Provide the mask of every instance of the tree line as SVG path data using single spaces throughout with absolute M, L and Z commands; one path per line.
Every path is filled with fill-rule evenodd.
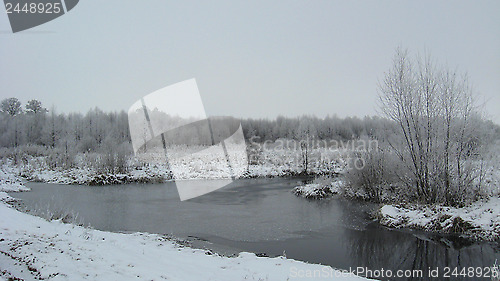
M 0 106 L 0 157 L 12 157 L 18 162 L 19 158 L 27 156 L 46 156 L 48 168 L 69 168 L 75 166 L 75 162 L 78 155 L 84 155 L 85 161 L 93 162 L 92 166 L 98 170 L 110 172 L 126 170 L 126 161 L 133 153 L 129 128 L 128 114 L 124 111 L 116 112 L 105 112 L 96 107 L 84 114 L 78 113 L 59 113 L 53 108 L 49 110 L 39 101 L 34 99 L 23 105 L 17 98 L 8 98 L 1 101 Z M 279 139 L 304 140 L 332 140 L 346 141 L 362 138 L 383 138 L 394 133 L 394 123 L 389 120 L 378 117 L 369 117 L 361 118 L 353 117 L 341 118 L 334 116 L 319 118 L 312 116 L 293 117 L 292 118 L 280 116 L 275 119 L 248 119 L 240 120 L 246 141 L 258 142 L 275 141 Z M 196 134 L 196 129 L 186 133 L 179 139 L 187 144 L 196 139 L 196 135 L 189 137 L 189 133 Z M 301 147 L 302 152 L 310 149 Z
M 0 147 L 7 148 L 13 148 L 25 145 L 33 145 L 51 148 L 67 148 L 76 153 L 98 152 L 113 146 L 131 144 L 128 119 L 126 111 L 114 112 L 105 112 L 96 107 L 84 114 L 78 113 L 58 113 L 53 107 L 50 111 L 37 100 L 30 100 L 23 106 L 17 98 L 9 98 L 1 101 L 0 108 Z M 353 117 L 340 118 L 334 115 L 321 118 L 305 115 L 298 117 L 289 117 L 279 116 L 274 119 L 263 118 L 257 119 L 240 119 L 245 138 L 258 142 L 273 141 L 280 139 L 290 139 L 301 140 L 307 137 L 318 140 L 335 140 L 342 141 L 355 140 L 365 137 L 383 141 L 398 133 L 398 127 L 402 124 L 388 118 L 373 116 L 367 116 L 363 118 Z M 488 120 L 481 123 L 482 128 L 491 134 L 500 135 L 499 126 Z M 436 119 L 434 123 L 442 122 Z
M 84 114 L 76 113 L 57 113 L 56 109 L 47 110 L 39 100 L 30 100 L 23 106 L 17 98 L 9 98 L 1 101 L 0 110 L 0 147 L 7 148 L 14 148 L 24 146 L 36 146 L 67 149 L 74 153 L 98 152 L 122 145 L 131 143 L 130 136 L 128 118 L 126 111 L 114 112 L 105 112 L 96 107 Z M 353 140 L 364 136 L 372 138 L 380 138 L 391 133 L 394 128 L 393 122 L 379 117 L 351 117 L 341 118 L 334 116 L 320 118 L 312 116 L 290 117 L 279 116 L 275 119 L 248 119 L 240 120 L 244 134 L 247 140 L 253 137 L 253 141 L 274 141 L 278 139 L 295 139 L 300 140 L 305 137 L 321 140 L 327 139 L 342 140 Z

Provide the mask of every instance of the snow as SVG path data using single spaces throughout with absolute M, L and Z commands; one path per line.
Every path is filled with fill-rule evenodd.
M 101 172 L 94 166 L 99 166 L 99 158 L 81 154 L 76 157 L 73 167 L 64 168 L 60 167 L 49 168 L 47 156 L 26 156 L 26 161 L 16 166 L 9 162 L 3 165 L 15 169 L 15 173 L 31 181 L 50 183 L 92 185 L 104 185 L 137 182 L 161 182 L 173 179 L 171 171 L 175 171 L 175 180 L 192 179 L 223 179 L 231 177 L 224 158 L 219 157 L 209 149 L 203 149 L 199 147 L 188 147 L 180 146 L 170 152 L 171 160 L 167 166 L 163 150 L 149 152 L 128 159 L 126 166 L 128 172 L 124 174 Z M 234 157 L 232 170 L 236 178 L 272 177 L 288 176 L 303 173 L 304 169 L 300 152 L 292 149 L 274 150 L 263 150 L 253 164 L 248 165 L 245 153 L 240 149 L 228 146 L 228 153 Z M 314 148 L 311 152 L 308 173 L 317 175 L 341 173 L 344 169 L 345 165 L 343 158 L 328 150 Z
M 327 184 L 323 183 L 313 183 L 300 186 L 297 186 L 291 190 L 295 195 L 309 199 L 323 199 L 328 198 L 338 193 L 343 182 L 339 180 L 334 180 Z
M 411 205 L 407 206 L 386 205 L 380 208 L 376 215 L 380 223 L 387 226 L 399 228 L 404 227 L 423 229 L 445 233 L 449 233 L 460 232 L 473 239 L 494 241 L 500 238 L 500 197 L 490 197 L 490 199 L 476 202 L 467 207 L 459 208 L 440 206 Z
M 336 271 L 330 267 L 306 263 L 282 257 L 271 258 L 254 256 L 254 254 L 242 252 L 236 257 L 231 258 L 218 255 L 206 250 L 196 249 L 182 246 L 160 235 L 141 233 L 126 234 L 105 232 L 64 223 L 60 221 L 49 221 L 16 211 L 5 204 L 0 203 L 0 252 L 0 274 L 5 278 L 23 276 L 24 280 L 37 279 L 64 280 L 222 280 L 310 280 L 306 275 L 317 273 L 333 275 Z M 368 280 L 355 276 L 345 276 L 334 280 Z M 6 193 L 0 191 L 0 198 L 4 201 L 10 199 Z
M 29 191 L 30 189 L 25 186 L 20 178 L 21 177 L 16 176 L 17 171 L 16 170 L 16 169 L 8 165 L 3 165 L 1 166 L 0 167 L 0 191 L 6 192 L 10 192 Z
M 483 183 L 484 191 L 485 195 L 488 196 L 500 195 L 500 167 L 496 167 L 498 166 L 498 162 L 497 162 L 486 168 L 484 179 L 484 185 Z

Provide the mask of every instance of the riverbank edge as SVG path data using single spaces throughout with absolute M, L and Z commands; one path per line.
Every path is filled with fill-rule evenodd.
M 466 239 L 479 242 L 484 241 L 495 242 L 500 240 L 500 196 L 493 196 L 488 199 L 476 202 L 467 207 L 459 208 L 448 207 L 436 205 L 408 204 L 382 204 L 374 211 L 369 215 L 381 225 L 393 229 L 407 229 L 422 230 L 433 234 L 444 235 L 457 235 Z M 341 185 L 343 181 L 337 178 L 327 183 L 311 183 L 294 187 L 291 192 L 297 196 L 310 200 L 327 200 L 335 196 L 341 196 L 346 197 L 350 200 L 360 200 L 354 198 L 350 195 L 343 194 Z
M 500 197 L 494 196 L 490 198 L 476 202 L 466 207 L 458 208 L 435 205 L 409 204 L 391 205 L 393 204 L 382 205 L 370 215 L 380 224 L 386 227 L 397 229 L 408 229 L 421 230 L 435 234 L 446 235 L 450 234 L 459 236 L 466 239 L 479 242 L 483 241 L 494 242 L 500 241 Z
M 2 178 L 2 173 L 8 177 L 15 176 L 31 182 L 50 183 L 58 184 L 75 185 L 101 186 L 137 183 L 149 184 L 169 182 L 175 180 L 195 180 L 218 179 L 227 179 L 229 176 L 222 171 L 217 171 L 209 175 L 201 175 L 195 172 L 187 172 L 180 176 L 174 179 L 172 175 L 165 166 L 155 165 L 138 169 L 132 169 L 126 173 L 101 173 L 91 170 L 83 168 L 58 169 L 52 170 L 51 169 L 35 170 L 20 166 L 13 165 L 9 163 L 5 163 L 0 166 L 0 178 Z M 309 177 L 327 175 L 337 175 L 340 173 L 331 171 L 313 170 L 307 172 L 296 170 L 257 165 L 250 165 L 245 171 L 235 176 L 236 179 L 266 178 L 287 177 Z

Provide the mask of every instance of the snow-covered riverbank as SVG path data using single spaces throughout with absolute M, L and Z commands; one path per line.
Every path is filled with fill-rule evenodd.
M 29 188 L 28 188 L 23 184 L 22 180 L 19 176 L 15 175 L 19 172 L 14 168 L 10 167 L 6 165 L 2 165 L 4 166 L 0 166 L 0 191 L 8 192 L 15 191 L 13 192 L 24 191 L 29 191 Z
M 432 206 L 428 205 L 410 204 L 402 205 L 395 204 L 382 206 L 374 215 L 382 225 L 395 228 L 405 228 L 422 229 L 428 231 L 445 234 L 454 233 L 475 240 L 499 241 L 500 237 L 500 169 L 495 164 L 487 169 L 484 180 L 483 199 L 461 208 L 436 205 Z
M 293 176 L 306 173 L 312 175 L 335 174 L 340 172 L 344 169 L 345 161 L 338 155 L 328 150 L 315 149 L 311 153 L 307 171 L 305 171 L 300 152 L 295 150 L 276 150 L 264 151 L 248 156 L 253 160 L 249 162 L 245 160 L 238 162 L 232 169 L 231 175 L 226 167 L 226 162 L 222 163 L 219 158 L 208 150 L 203 150 L 191 153 L 194 148 L 189 149 L 181 146 L 176 153 L 183 156 L 178 157 L 168 163 L 161 157 L 162 153 L 152 153 L 134 157 L 130 156 L 118 167 L 109 167 L 102 155 L 94 154 L 80 154 L 74 157 L 71 165 L 54 164 L 47 156 L 39 156 L 25 155 L 15 164 L 9 159 L 2 160 L 0 164 L 13 173 L 31 181 L 62 184 L 101 185 L 136 183 L 157 183 L 172 180 L 174 176 L 171 171 L 175 172 L 175 179 L 218 179 L 234 177 L 239 178 L 255 178 Z M 231 153 L 236 155 L 242 151 L 230 151 Z M 240 159 L 245 159 L 246 155 L 241 155 Z
M 375 215 L 381 224 L 389 227 L 400 228 L 408 228 L 421 229 L 429 231 L 448 234 L 449 233 L 456 233 L 472 239 L 494 241 L 500 239 L 500 197 L 493 197 L 487 200 L 476 202 L 466 207 L 458 208 L 439 206 L 413 205 L 404 206 L 388 205 L 382 206 Z
M 436 233 L 445 234 L 457 234 L 469 239 L 476 240 L 496 241 L 500 239 L 500 171 L 492 168 L 487 172 L 485 194 L 483 199 L 461 208 L 448 207 L 437 205 L 401 204 L 389 204 L 383 205 L 371 215 L 382 225 L 393 228 L 407 228 L 423 230 Z M 337 194 L 356 200 L 355 198 L 363 198 L 363 194 L 356 194 L 353 196 L 354 191 L 349 189 L 344 180 L 338 177 L 331 178 L 327 177 L 319 177 L 309 184 L 297 186 L 291 191 L 296 195 L 307 199 L 318 200 L 329 198 Z
M 467 207 L 459 208 L 440 206 L 419 205 L 415 204 L 399 205 L 384 205 L 377 210 L 373 215 L 382 225 L 393 228 L 408 228 L 417 229 L 444 234 L 457 234 L 473 240 L 478 240 L 495 241 L 500 239 L 500 196 L 493 196 L 488 199 L 476 202 Z M 295 195 L 308 199 L 316 200 L 320 200 L 332 197 L 333 195 L 342 193 L 342 181 L 337 179 L 328 183 L 322 182 L 317 182 L 295 187 L 292 191 Z

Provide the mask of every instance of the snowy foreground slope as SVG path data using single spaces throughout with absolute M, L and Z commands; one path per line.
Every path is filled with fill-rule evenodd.
M 308 275 L 339 280 L 368 280 L 347 274 L 340 278 L 340 272 L 326 266 L 310 264 L 280 257 L 276 258 L 257 257 L 250 253 L 240 253 L 238 257 L 231 258 L 215 255 L 202 250 L 181 246 L 159 235 L 138 233 L 132 234 L 111 233 L 81 227 L 56 221 L 49 221 L 20 212 L 8 206 L 5 201 L 12 200 L 6 193 L 0 192 L 0 232 L 0 278 L 18 277 L 27 280 L 38 278 L 53 280 L 220 280 L 312 280 Z

